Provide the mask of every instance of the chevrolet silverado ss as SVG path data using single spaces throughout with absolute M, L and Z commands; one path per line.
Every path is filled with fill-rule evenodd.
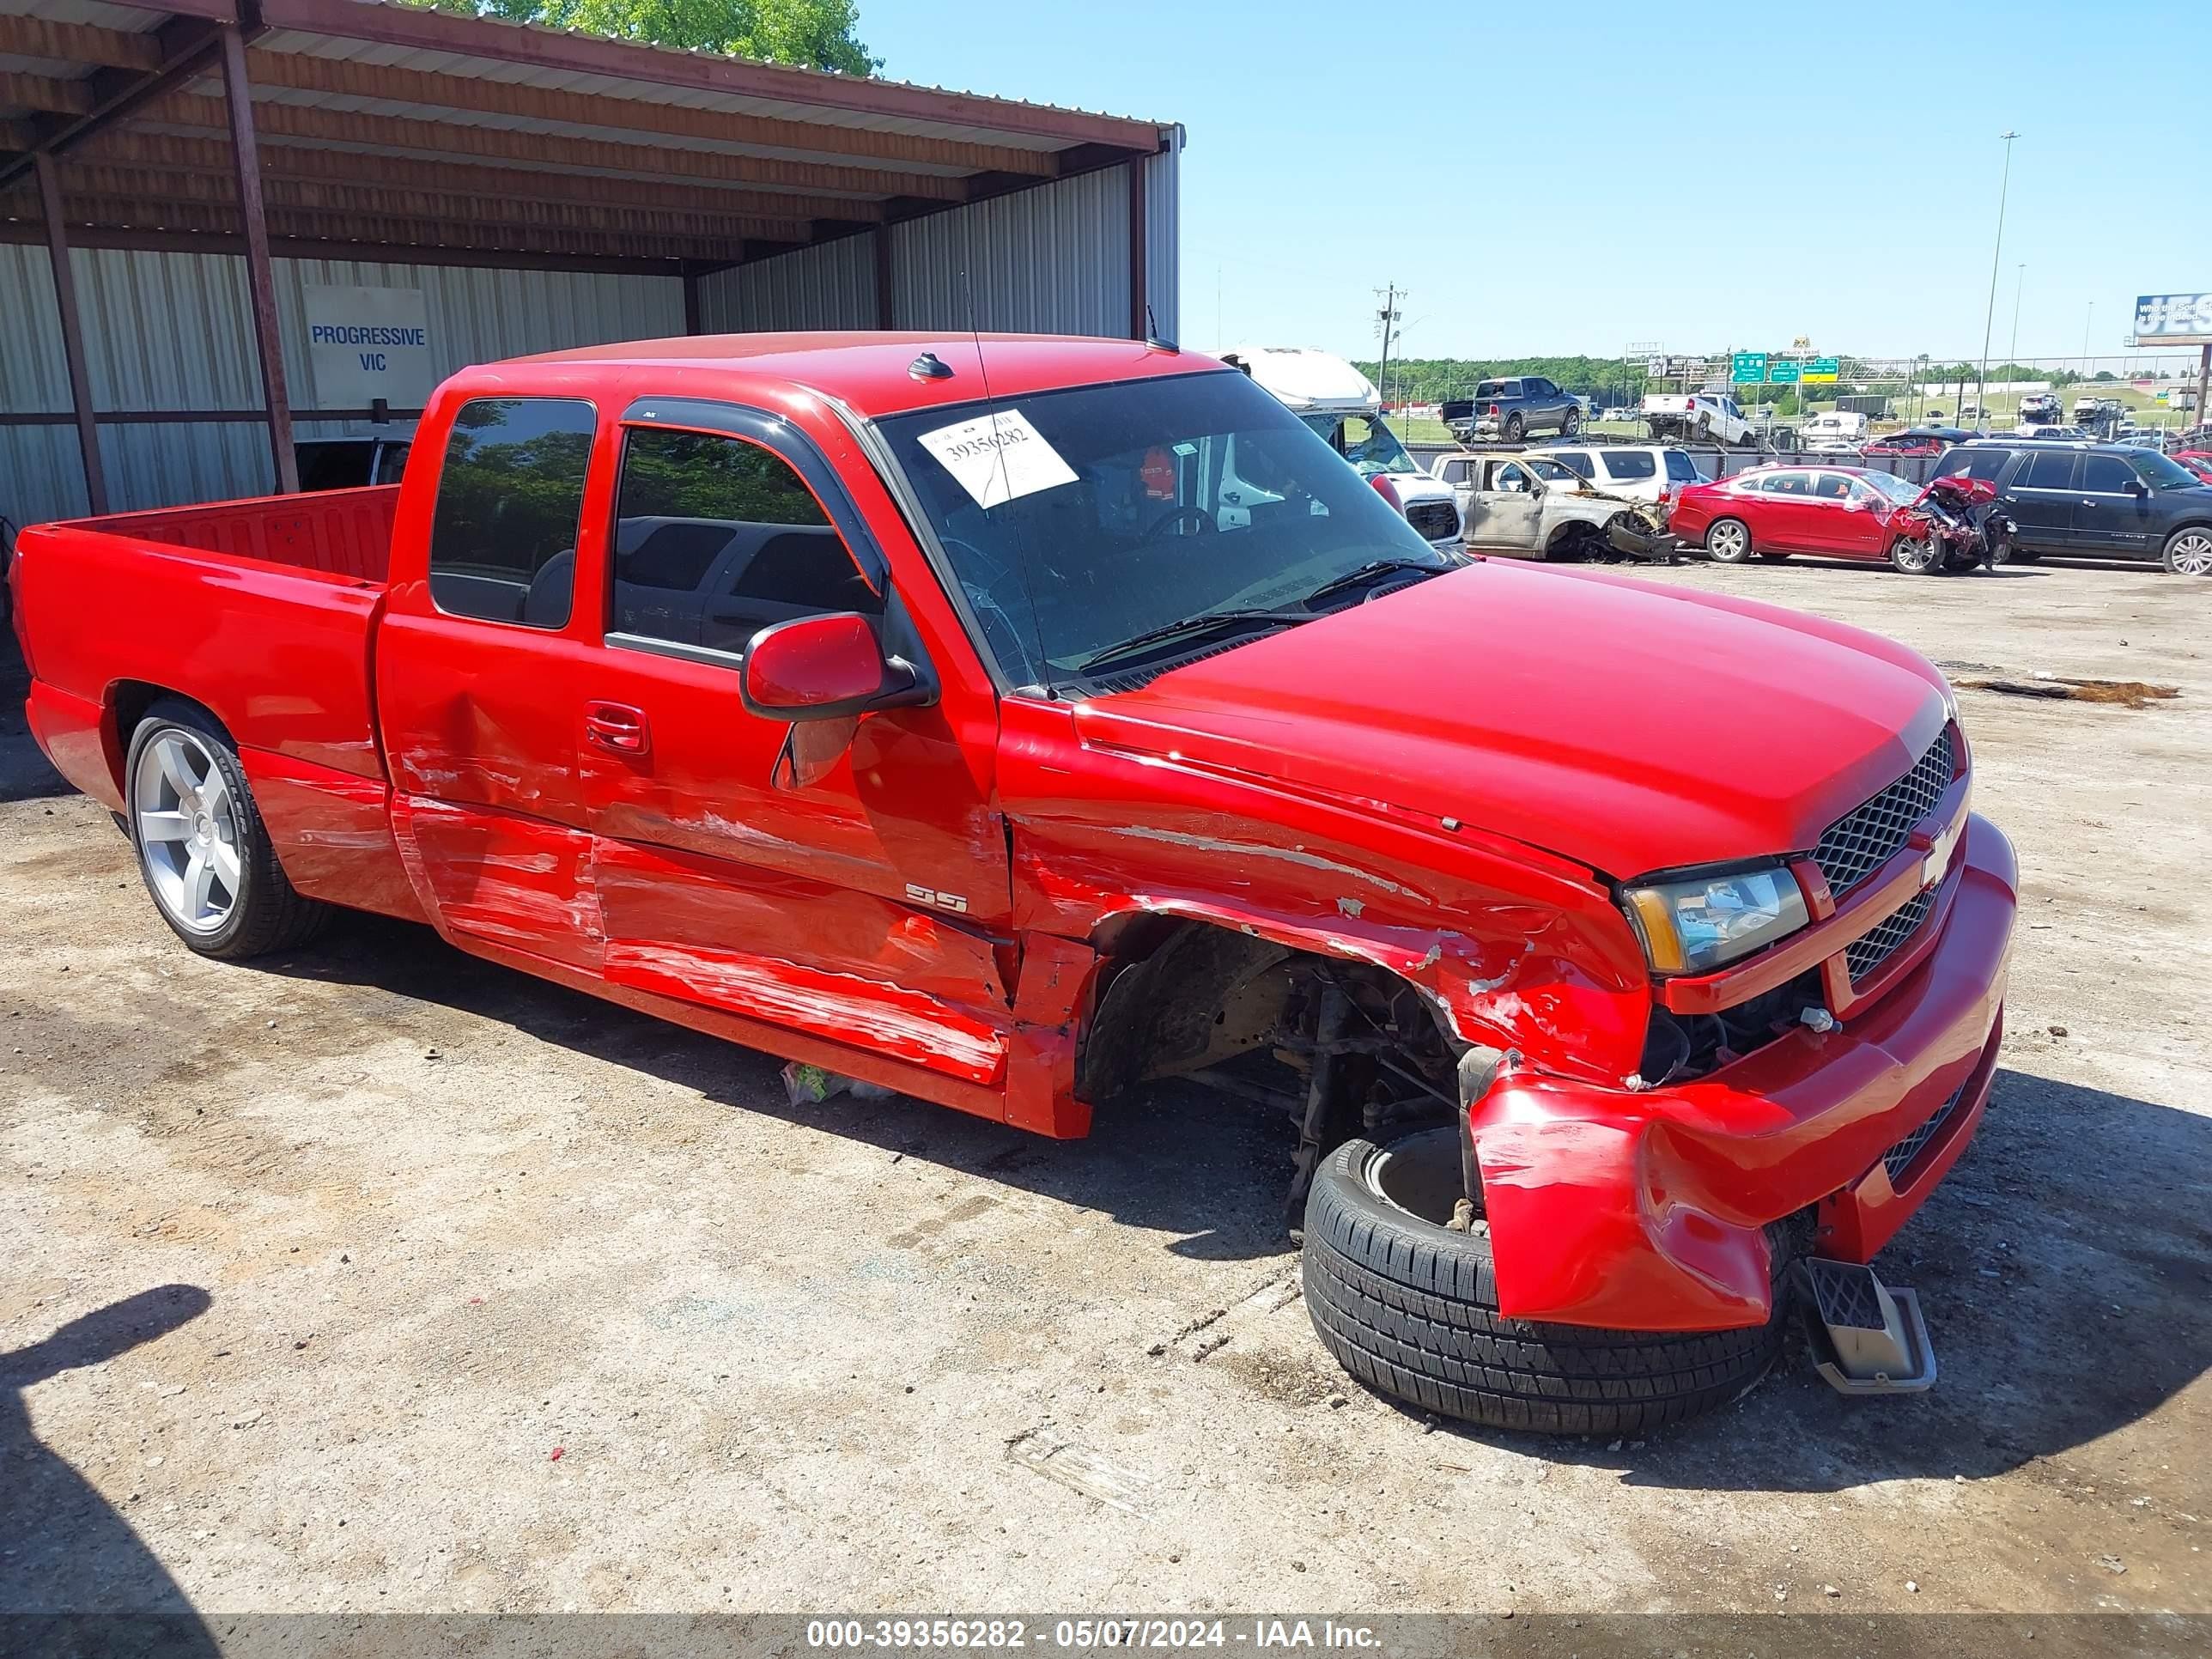
M 1735 1396 L 1771 1364 L 1793 1308 L 1838 1388 L 1924 1387 L 1934 1370 L 1917 1304 L 1866 1266 L 1961 1153 L 1982 1115 L 1997 1053 L 2016 875 L 2005 836 L 1969 809 L 1971 752 L 1946 681 L 1910 649 L 1813 617 L 1602 574 L 1451 556 L 1432 549 L 1313 432 L 1244 375 L 1170 346 L 1045 337 L 856 335 L 692 338 L 591 349 L 469 368 L 438 389 L 398 485 L 112 516 L 27 530 L 13 571 L 36 737 L 58 769 L 126 823 L 158 913 L 191 950 L 226 960 L 301 945 L 338 907 L 424 921 L 459 950 L 767 1051 L 1051 1137 L 1078 1138 L 1133 1085 L 1173 1077 L 1279 1112 L 1311 1321 L 1336 1358 L 1378 1391 L 1492 1425 L 1601 1432 L 1669 1422 Z

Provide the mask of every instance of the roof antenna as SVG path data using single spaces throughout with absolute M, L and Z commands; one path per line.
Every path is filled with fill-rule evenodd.
M 1149 346 L 1172 353 L 1179 353 L 1179 348 L 1175 342 L 1161 337 L 1157 326 L 1152 305 L 1148 301 L 1146 305 L 1146 314 L 1147 332 L 1146 343 Z
M 1007 519 L 1014 536 L 1017 566 L 1031 625 L 1034 666 L 1048 675 L 1050 666 L 1044 652 L 1020 515 L 1016 510 Z M 976 324 L 971 283 L 964 266 L 961 273 L 963 302 L 966 310 L 980 377 L 994 440 L 998 437 L 998 413 L 989 385 L 983 345 Z M 994 452 L 999 477 L 1008 493 L 1001 506 L 1013 507 L 1015 501 L 1006 470 L 1003 447 L 994 442 Z M 1048 680 L 1040 686 L 1048 698 L 1055 695 L 1055 688 Z

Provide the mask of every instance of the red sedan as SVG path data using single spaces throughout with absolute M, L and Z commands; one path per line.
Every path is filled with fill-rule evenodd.
M 1909 512 L 1922 489 L 1891 473 L 1864 468 L 1837 466 L 1767 466 L 1713 483 L 1685 486 L 1668 526 L 1686 545 L 1702 542 L 1710 558 L 1723 563 L 1742 563 L 1755 556 L 1774 560 L 1801 553 L 1869 561 L 1887 559 L 1902 569 L 1919 573 L 1929 559 L 1924 520 Z
M 2212 452 L 2185 451 L 2172 457 L 2177 463 L 2196 475 L 2200 480 L 2212 484 Z

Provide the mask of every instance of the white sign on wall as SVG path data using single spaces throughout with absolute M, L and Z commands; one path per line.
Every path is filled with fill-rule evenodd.
M 322 409 L 366 409 L 380 398 L 394 409 L 417 409 L 426 402 L 438 379 L 433 368 L 425 296 L 419 288 L 307 286 L 302 289 L 316 406 Z

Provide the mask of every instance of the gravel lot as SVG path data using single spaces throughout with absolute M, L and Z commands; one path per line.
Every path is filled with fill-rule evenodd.
M 1797 1356 L 1730 1410 L 1645 1442 L 1548 1441 L 1438 1429 L 1352 1386 L 1311 1338 L 1278 1220 L 1288 1139 L 1211 1094 L 1158 1089 L 1066 1146 L 910 1102 L 786 1106 L 773 1062 L 463 957 L 422 930 L 362 919 L 298 955 L 229 968 L 190 956 L 159 923 L 106 812 L 61 789 L 24 738 L 12 657 L 0 730 L 0 1609 L 822 1610 L 2212 1610 L 2212 586 L 2134 570 L 2053 566 L 1944 581 L 1803 563 L 1668 572 L 1660 579 L 1771 598 L 1900 635 L 1966 680 L 2051 674 L 2162 683 L 2182 695 L 2142 708 L 1963 690 L 1984 809 L 2015 836 L 2025 877 L 2009 1026 L 1993 1105 L 1974 1149 L 1883 1261 L 1923 1296 L 1943 1369 L 1931 1395 L 1849 1403 Z M 1758 711 L 1747 709 L 1742 749 L 1714 766 L 1759 766 Z

